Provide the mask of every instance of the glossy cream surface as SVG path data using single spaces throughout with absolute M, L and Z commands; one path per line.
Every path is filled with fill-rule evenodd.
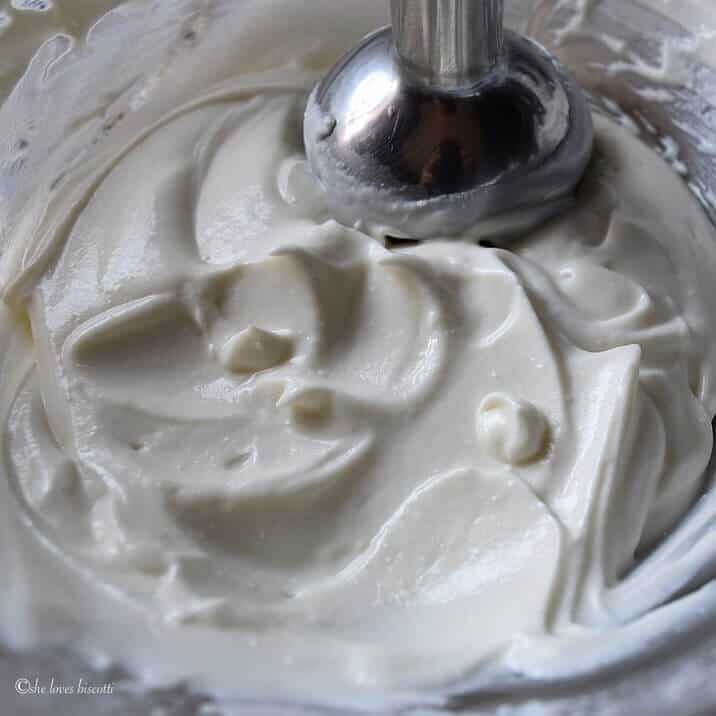
M 681 625 L 706 613 L 714 598 L 708 585 L 677 603 L 713 555 L 702 538 L 716 510 L 707 500 L 681 522 L 704 488 L 715 408 L 716 237 L 701 208 L 672 169 L 625 130 L 598 116 L 595 156 L 573 207 L 563 216 L 503 249 L 441 238 L 417 246 L 386 242 L 332 222 L 306 166 L 301 141 L 301 116 L 307 89 L 333 59 L 309 35 L 319 10 L 289 9 L 279 50 L 264 51 L 281 8 L 246 2 L 243 11 L 198 24 L 182 37 L 191 44 L 123 112 L 111 111 L 76 130 L 98 148 L 78 167 L 44 164 L 25 210 L 11 227 L 0 271 L 5 279 L 1 369 L 2 447 L 0 566 L 9 577 L 0 609 L 2 634 L 17 646 L 68 640 L 158 683 L 184 679 L 224 696 L 371 707 L 409 703 L 443 703 L 452 695 L 508 678 L 571 679 L 638 656 L 676 619 Z M 378 3 L 370 3 L 334 43 L 349 47 L 352 33 L 379 18 Z M 223 53 L 251 21 L 255 47 L 242 60 Z M 51 156 L 68 161 L 60 141 Z

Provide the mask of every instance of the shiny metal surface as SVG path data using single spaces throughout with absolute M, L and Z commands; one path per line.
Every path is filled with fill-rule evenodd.
M 393 27 L 377 31 L 344 57 L 315 88 L 308 102 L 303 126 L 308 159 L 338 221 L 375 232 L 425 239 L 469 233 L 484 236 L 521 229 L 562 208 L 582 175 L 591 153 L 593 133 L 590 111 L 584 96 L 563 68 L 539 45 L 517 34 L 502 31 L 502 0 L 394 0 L 392 6 Z
M 440 2 L 433 0 L 391 0 L 391 16 L 395 48 L 404 70 L 411 73 L 415 80 L 428 86 L 448 91 L 459 89 L 468 90 L 496 67 L 500 59 L 503 47 L 503 0 L 444 0 Z

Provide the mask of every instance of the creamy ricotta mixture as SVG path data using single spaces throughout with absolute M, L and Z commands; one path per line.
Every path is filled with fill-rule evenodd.
M 333 222 L 306 168 L 300 122 L 307 90 L 336 55 L 316 45 L 309 28 L 320 14 L 285 3 L 246 3 L 238 26 L 198 16 L 159 75 L 94 115 L 54 146 L 5 239 L 0 404 L 2 427 L 0 563 L 5 582 L 0 617 L 3 639 L 18 647 L 66 640 L 158 683 L 188 678 L 198 687 L 243 698 L 362 705 L 447 702 L 451 696 L 488 685 L 578 678 L 649 651 L 670 632 L 711 614 L 715 590 L 698 582 L 715 551 L 704 537 L 716 511 L 708 496 L 681 522 L 704 488 L 716 405 L 716 237 L 702 210 L 670 167 L 623 129 L 598 116 L 595 157 L 570 212 L 504 249 L 440 238 L 414 247 L 371 237 Z M 346 30 L 344 18 L 327 19 L 337 49 L 348 46 L 381 15 L 375 2 Z M 95 148 L 72 163 L 79 142 Z M 237 32 L 249 47 L 236 55 Z

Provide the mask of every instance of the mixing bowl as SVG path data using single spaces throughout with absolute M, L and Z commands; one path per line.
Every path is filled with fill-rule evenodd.
M 85 126 L 87 117 L 96 119 L 93 132 L 110 134 L 126 115 L 150 105 L 167 62 L 193 49 L 203 25 L 221 13 L 252 3 L 248 0 L 175 0 L 165 3 L 133 2 L 94 26 L 85 42 L 86 31 L 99 14 L 115 4 L 110 0 L 48 0 L 44 2 L 14 2 L 0 14 L 0 92 L 8 92 L 21 72 L 27 72 L 0 110 L 0 276 L 10 255 L 26 248 L 8 244 L 8 228 L 32 217 L 34 188 L 30 178 L 51 152 L 63 152 L 58 182 L 78 173 L 103 150 Z M 709 0 L 507 0 L 507 24 L 538 39 L 561 58 L 588 91 L 595 107 L 638 135 L 672 164 L 716 223 L 716 6 Z M 456 702 L 458 711 L 473 714 L 704 714 L 716 711 L 716 616 L 706 614 L 699 629 L 666 633 L 649 658 L 570 684 L 517 683 L 507 687 L 491 687 Z M 121 671 L 99 662 L 91 666 L 61 645 L 39 651 L 18 653 L 15 649 L 0 649 L 0 701 L 7 716 L 54 714 L 57 710 L 82 715 L 149 714 L 163 716 L 213 713 L 209 699 L 186 688 L 144 689 Z M 76 684 L 80 676 L 93 683 L 113 683 L 112 694 L 99 696 L 22 694 L 14 687 L 18 678 Z M 344 50 L 325 28 L 308 61 L 326 67 Z M 309 708 L 242 705 L 241 714 L 317 713 Z M 387 3 L 373 0 L 375 27 L 387 18 Z M 268 62 L 280 56 L 281 48 L 248 48 L 246 54 L 263 52 Z M 62 83 L 64 91 L 49 101 L 45 83 Z M 338 2 L 335 18 L 326 18 L 327 28 L 342 21 Z M 355 26 L 355 40 L 373 27 Z M 33 51 L 46 40 L 30 65 L 26 65 Z M 30 131 L 35 138 L 30 148 L 25 138 Z M 291 17 L 276 20 L 290 27 Z M 710 498 L 711 478 L 704 493 Z

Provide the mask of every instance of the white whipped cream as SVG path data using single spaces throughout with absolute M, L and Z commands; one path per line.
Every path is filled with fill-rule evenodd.
M 598 117 L 595 158 L 571 211 L 504 251 L 453 240 L 397 249 L 331 221 L 306 170 L 299 126 L 306 90 L 336 54 L 382 18 L 383 2 L 366 3 L 352 27 L 322 2 L 311 9 L 248 2 L 236 15 L 197 17 L 158 76 L 125 95 L 129 110 L 113 107 L 55 146 L 7 237 L 1 363 L 2 452 L 0 566 L 8 579 L 0 610 L 3 639 L 21 647 L 66 640 L 159 684 L 187 678 L 195 687 L 246 699 L 365 706 L 446 702 L 454 695 L 497 684 L 577 678 L 640 655 L 672 629 L 707 617 L 716 598 L 710 586 L 697 589 L 712 556 L 705 527 L 716 513 L 710 497 L 666 540 L 703 490 L 716 404 L 716 242 L 701 208 L 671 168 L 624 130 Z M 95 149 L 67 173 L 68 143 L 95 137 Z M 333 44 L 322 48 L 311 29 L 320 17 Z

